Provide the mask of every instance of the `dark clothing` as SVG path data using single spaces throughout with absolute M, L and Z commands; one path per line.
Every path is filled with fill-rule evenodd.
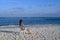
M 20 27 L 23 21 L 22 19 L 20 20 L 19 21 L 19 25 Z
M 19 22 L 19 26 L 21 27 L 21 30 L 25 30 L 24 23 L 23 25 L 23 21 L 22 18 Z

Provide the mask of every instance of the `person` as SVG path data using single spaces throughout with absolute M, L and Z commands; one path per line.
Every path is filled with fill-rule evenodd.
M 23 20 L 21 18 L 19 21 L 19 26 L 21 26 L 21 30 L 25 30 L 25 25 L 24 27 Z M 27 28 L 27 30 L 31 37 L 32 36 L 34 35 L 34 32 Z
M 24 20 L 20 19 L 19 24 L 20 27 L 21 25 L 21 30 L 25 30 L 24 23 L 23 25 L 23 21 Z

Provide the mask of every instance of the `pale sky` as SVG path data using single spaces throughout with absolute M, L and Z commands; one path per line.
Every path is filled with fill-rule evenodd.
M 60 17 L 60 0 L 0 0 L 0 17 Z

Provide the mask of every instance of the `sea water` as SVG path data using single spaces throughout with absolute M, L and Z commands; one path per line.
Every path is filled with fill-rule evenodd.
M 60 17 L 22 17 L 23 23 L 26 25 L 32 25 L 41 24 L 39 25 L 44 24 L 59 24 L 60 26 Z M 0 26 L 7 25 L 19 25 L 19 20 L 22 18 L 18 17 L 0 17 Z

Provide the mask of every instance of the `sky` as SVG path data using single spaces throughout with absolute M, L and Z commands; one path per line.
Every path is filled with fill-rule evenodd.
M 60 0 L 0 0 L 0 17 L 60 17 Z

